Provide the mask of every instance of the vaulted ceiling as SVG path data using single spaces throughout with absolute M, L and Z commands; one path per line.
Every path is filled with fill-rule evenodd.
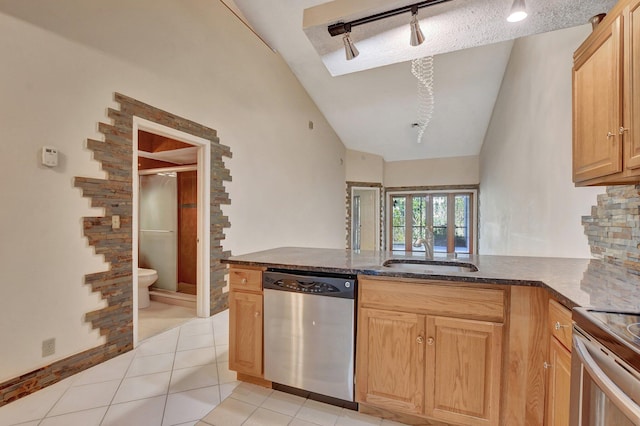
M 505 22 L 513 0 L 454 0 L 421 9 L 418 16 L 427 41 L 417 47 L 409 47 L 409 13 L 352 29 L 351 35 L 361 54 L 352 61 L 345 61 L 341 37 L 329 37 L 327 25 L 342 21 L 348 21 L 411 4 L 416 1 L 360 0 L 336 0 L 329 2 L 318 0 L 235 0 L 235 4 L 255 31 L 282 56 L 348 148 L 380 155 L 388 161 L 478 155 L 480 151 L 509 58 L 514 38 L 585 24 L 593 15 L 608 11 L 616 0 L 527 0 L 529 18 L 519 23 Z M 418 120 L 417 79 L 412 75 L 410 58 L 434 55 L 434 114 L 420 143 L 416 129 L 411 125 Z M 402 45 L 393 45 L 392 40 L 402 40 Z

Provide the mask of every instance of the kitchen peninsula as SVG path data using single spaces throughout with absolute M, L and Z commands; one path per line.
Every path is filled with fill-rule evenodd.
M 238 379 L 272 385 L 262 377 L 262 272 L 269 269 L 318 274 L 346 274 L 358 276 L 355 399 L 360 411 L 415 425 L 427 418 L 435 424 L 488 425 L 542 424 L 567 412 L 572 307 L 583 306 L 622 310 L 640 310 L 640 278 L 620 267 L 601 260 L 496 256 L 436 256 L 429 262 L 436 268 L 394 267 L 400 263 L 425 261 L 424 255 L 291 247 L 268 250 L 234 257 L 223 261 L 230 265 L 230 367 L 239 372 Z

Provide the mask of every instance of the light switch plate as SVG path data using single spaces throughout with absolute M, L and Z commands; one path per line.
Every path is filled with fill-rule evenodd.
M 112 215 L 112 229 L 120 229 L 120 216 L 118 215 Z

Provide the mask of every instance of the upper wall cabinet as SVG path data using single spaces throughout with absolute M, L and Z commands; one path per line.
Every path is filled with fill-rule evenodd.
M 573 81 L 573 179 L 577 186 L 622 184 L 640 181 L 640 9 L 640 0 L 621 0 L 574 54 Z

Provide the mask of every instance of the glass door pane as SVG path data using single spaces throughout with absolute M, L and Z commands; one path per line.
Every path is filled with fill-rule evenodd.
M 413 245 L 418 239 L 426 239 L 425 230 L 428 225 L 428 208 L 429 196 L 419 196 L 417 195 L 412 197 L 412 251 L 419 251 L 424 252 L 425 248 L 423 244 L 417 246 Z
M 405 221 L 406 215 L 406 197 L 402 196 L 394 196 L 392 199 L 392 250 L 405 250 L 406 238 Z
M 433 206 L 433 222 L 434 244 L 434 252 L 448 252 L 448 237 L 447 233 L 448 227 L 448 196 L 446 195 L 436 195 L 432 196 Z
M 455 195 L 455 251 L 459 253 L 470 253 L 470 228 L 469 230 L 470 222 L 470 194 L 461 194 L 459 195 Z
M 154 269 L 158 274 L 158 279 L 153 286 L 172 291 L 177 291 L 177 177 L 175 173 L 168 174 L 146 175 L 140 176 L 139 219 L 139 266 Z

